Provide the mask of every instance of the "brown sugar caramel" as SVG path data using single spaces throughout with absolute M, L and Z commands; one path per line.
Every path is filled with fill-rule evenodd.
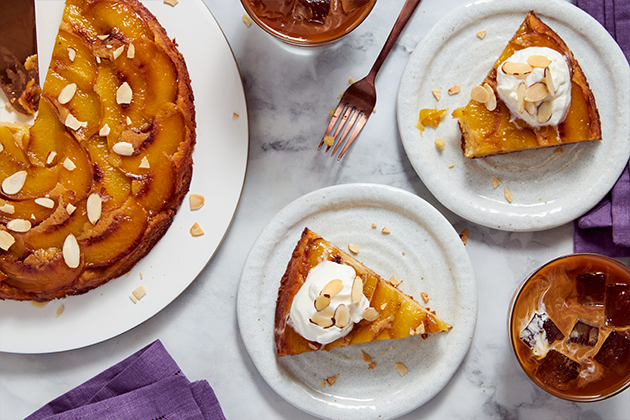
M 251 17 L 266 31 L 290 44 L 303 45 L 316 45 L 325 44 L 335 40 L 348 33 L 361 23 L 374 6 L 376 0 L 343 0 L 337 1 L 315 0 L 242 0 L 243 5 Z
M 630 315 L 628 311 L 630 302 L 630 271 L 622 264 L 609 258 L 592 254 L 575 254 L 552 261 L 533 274 L 515 295 L 509 320 L 511 342 L 518 360 L 528 376 L 539 386 L 555 396 L 574 401 L 597 401 L 618 393 L 630 384 Z

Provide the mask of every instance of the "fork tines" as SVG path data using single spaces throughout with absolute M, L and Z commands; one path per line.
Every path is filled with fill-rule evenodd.
M 345 145 L 339 154 L 336 160 L 340 160 L 346 152 L 369 118 L 366 113 L 347 103 L 342 100 L 336 108 L 324 135 L 319 145 L 318 150 L 320 150 L 324 144 L 328 145 L 324 152 L 327 153 L 336 142 L 336 144 L 330 156 L 334 156 L 338 148 L 346 141 Z M 337 126 L 333 136 L 331 134 L 336 124 Z M 348 135 L 353 127 L 354 127 L 349 137 Z

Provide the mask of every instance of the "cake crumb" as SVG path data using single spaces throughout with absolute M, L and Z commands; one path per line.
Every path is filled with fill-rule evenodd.
M 385 227 L 382 229 L 382 233 L 385 234 L 390 234 L 391 232 L 389 228 Z
M 560 154 L 562 153 L 562 149 L 558 148 L 556 148 L 552 154 Z
M 354 84 L 355 82 L 354 78 L 351 76 L 349 79 L 349 84 Z
M 242 19 L 246 26 L 249 27 L 252 23 L 252 21 L 247 14 L 243 14 L 242 17 Z
M 402 282 L 402 280 L 398 280 L 395 276 L 393 276 L 390 278 L 390 282 L 394 287 L 398 287 Z
M 56 317 L 58 317 L 63 313 L 65 309 L 65 305 L 63 304 L 61 305 L 60 305 L 56 311 Z
M 507 186 L 504 189 L 504 193 L 506 200 L 510 203 L 512 202 L 513 198 L 513 197 Z
M 372 363 L 371 357 L 366 353 L 363 351 L 361 351 L 362 357 L 362 359 L 364 362 L 369 364 Z
M 435 139 L 435 145 L 439 150 L 443 150 L 445 146 L 445 140 L 441 139 Z
M 396 368 L 402 377 L 403 376 L 408 372 L 408 370 L 404 364 L 400 363 L 395 363 Z
M 331 386 L 333 385 L 337 378 L 337 376 L 334 376 L 326 378 L 326 382 Z
M 375 368 L 376 366 L 376 362 L 373 362 L 369 364 L 368 368 L 371 370 Z
M 335 140 L 333 136 L 325 136 L 323 140 L 325 145 L 330 147 L 331 146 L 333 145 Z
M 464 229 L 460 234 L 459 236 L 465 246 L 467 244 L 468 236 L 469 234 L 468 229 Z
M 485 30 L 481 30 L 476 33 L 476 34 L 479 39 L 484 39 L 484 38 L 486 35 L 487 31 Z
M 31 306 L 32 306 L 39 309 L 44 308 L 50 302 L 48 301 L 41 302 L 35 301 L 31 301 Z
M 135 304 L 137 303 L 138 299 L 132 294 L 130 294 L 129 297 L 131 301 Z
M 429 301 L 429 297 L 427 293 L 425 292 L 421 292 L 421 296 L 424 302 L 424 303 L 428 303 Z
M 324 387 L 326 383 L 326 380 L 324 379 L 322 379 L 321 383 L 321 387 Z
M 374 228 L 374 230 L 377 226 L 377 224 L 376 223 L 372 223 L 372 228 Z
M 453 95 L 459 94 L 461 91 L 461 87 L 460 85 L 456 85 L 451 87 L 448 89 L 448 94 L 452 96 Z
M 455 164 L 451 164 L 453 163 L 449 164 L 448 168 L 449 167 L 450 168 L 454 168 L 455 166 Z
M 239 114 L 238 114 L 234 112 L 233 111 L 232 117 L 233 121 L 234 119 L 238 119 L 240 117 Z

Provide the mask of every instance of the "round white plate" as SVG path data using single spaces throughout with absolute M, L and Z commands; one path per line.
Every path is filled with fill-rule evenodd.
M 167 6 L 162 0 L 144 1 L 144 5 L 155 14 L 170 36 L 175 38 L 186 61 L 192 80 L 197 116 L 197 142 L 193 155 L 195 164 L 190 192 L 205 195 L 206 205 L 198 211 L 191 211 L 186 198 L 168 232 L 154 248 L 130 273 L 84 295 L 53 301 L 43 308 L 35 308 L 28 302 L 0 301 L 0 351 L 20 353 L 44 353 L 74 349 L 103 341 L 129 330 L 155 315 L 177 297 L 197 276 L 217 249 L 229 227 L 240 198 L 246 171 L 248 151 L 248 130 L 247 111 L 241 78 L 229 45 L 215 19 L 201 0 L 180 1 L 176 7 Z M 40 68 L 47 69 L 53 45 L 63 10 L 63 1 L 37 1 Z M 139 285 L 144 285 L 148 294 L 135 305 L 128 297 Z M 206 235 L 193 238 L 188 231 L 195 222 L 199 223 Z M 1 119 L 5 121 L 16 114 L 2 114 Z M 64 312 L 57 317 L 56 312 L 63 304 Z M 241 117 L 232 119 L 233 111 Z
M 467 252 L 455 230 L 437 210 L 414 194 L 388 186 L 369 184 L 349 184 L 326 188 L 308 194 L 294 201 L 277 214 L 263 230 L 253 245 L 245 263 L 238 292 L 237 313 L 241 335 L 249 354 L 262 377 L 282 397 L 297 407 L 315 416 L 334 419 L 384 419 L 397 417 L 425 404 L 446 385 L 460 365 L 470 345 L 476 324 L 477 296 L 475 277 Z M 326 352 L 313 352 L 292 356 L 276 357 L 274 339 L 274 315 L 280 280 L 305 226 L 341 248 L 346 248 L 349 243 L 360 245 L 358 259 L 386 279 L 394 276 L 403 281 L 399 289 L 419 299 L 421 291 L 428 293 L 430 300 L 427 306 L 455 328 L 447 332 L 430 336 L 425 340 L 420 336 L 355 345 Z M 372 371 L 362 359 L 361 350 L 369 354 L 377 366 Z M 334 386 L 321 387 L 321 380 L 333 376 L 338 376 Z M 402 378 L 395 366 L 399 361 L 409 369 Z M 391 234 L 382 234 L 382 227 L 389 227 Z
M 445 207 L 464 218 L 484 226 L 508 231 L 532 231 L 552 228 L 574 220 L 598 203 L 616 182 L 630 155 L 630 102 L 627 95 L 630 90 L 630 73 L 627 61 L 615 42 L 601 25 L 583 11 L 564 1 L 541 0 L 501 1 L 473 2 L 455 9 L 436 24 L 415 48 L 404 70 L 399 87 L 397 107 L 398 124 L 403 144 L 410 161 L 425 185 Z M 534 10 L 539 17 L 563 38 L 584 70 L 595 97 L 601 118 L 603 140 L 540 150 L 521 152 L 473 160 L 463 157 L 460 140 L 461 134 L 456 121 L 450 115 L 453 110 L 469 103 L 471 89 L 482 81 L 530 10 Z M 436 107 L 449 110 L 437 129 L 426 127 L 422 137 L 415 127 L 420 109 Z M 446 91 L 453 85 L 461 85 L 461 93 L 451 96 Z M 436 138 L 446 140 L 446 146 L 442 152 L 433 144 Z M 441 99 L 436 102 L 431 89 L 442 89 Z M 512 193 L 513 201 L 509 204 L 504 195 L 505 186 Z M 480 30 L 487 30 L 485 38 L 479 39 L 476 34 Z M 495 176 L 501 183 L 498 188 L 492 188 Z

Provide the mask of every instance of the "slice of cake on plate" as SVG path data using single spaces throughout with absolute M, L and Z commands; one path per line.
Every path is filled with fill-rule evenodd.
M 281 281 L 276 307 L 274 331 L 277 357 L 319 350 L 327 350 L 352 344 L 399 338 L 448 331 L 452 327 L 380 276 L 337 247 L 310 230 L 305 228 L 295 248 Z

